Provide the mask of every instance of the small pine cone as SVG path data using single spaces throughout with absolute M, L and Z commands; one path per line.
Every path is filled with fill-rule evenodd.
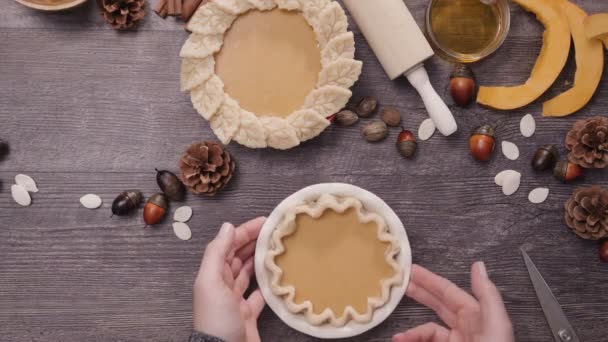
M 565 141 L 567 149 L 571 151 L 568 156 L 568 160 L 573 163 L 585 168 L 593 168 L 600 169 L 608 167 L 608 117 L 595 117 L 585 120 L 580 120 L 575 123 L 567 136 Z
M 179 163 L 180 171 L 180 177 L 182 181 L 190 191 L 196 194 L 201 194 L 214 195 L 220 190 L 229 182 L 233 175 L 235 170 L 235 162 L 228 151 L 223 145 L 213 142 L 200 142 L 190 145 L 182 155 Z
M 145 0 L 97 0 L 102 16 L 107 23 L 114 29 L 123 30 L 131 28 L 140 22 L 145 17 Z
M 608 237 L 608 190 L 598 186 L 576 189 L 571 197 L 565 204 L 565 220 L 568 227 L 575 233 L 582 238 L 592 240 L 597 240 Z

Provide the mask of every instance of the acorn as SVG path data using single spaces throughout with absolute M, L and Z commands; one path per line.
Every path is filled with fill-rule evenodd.
M 459 64 L 454 69 L 450 77 L 450 84 L 449 82 L 450 93 L 455 103 L 460 106 L 463 107 L 467 106 L 475 96 L 476 88 L 474 77 L 471 69 L 467 66 L 463 64 Z
M 0 140 L 0 161 L 2 160 L 8 155 L 9 149 L 8 143 L 7 143 L 1 139 Z
M 386 138 L 388 134 L 388 127 L 384 122 L 376 120 L 368 123 L 364 125 L 362 129 L 362 133 L 365 139 L 369 142 L 377 142 L 382 140 Z
M 599 253 L 600 259 L 604 262 L 608 262 L 608 239 L 606 239 L 600 242 Z
M 174 201 L 183 201 L 185 197 L 186 190 L 183 184 L 177 176 L 170 171 L 154 169 L 157 171 L 157 177 L 156 175 L 157 183 L 160 188 L 169 200 Z
M 138 208 L 140 204 L 142 199 L 142 195 L 140 191 L 134 190 L 128 190 L 120 193 L 114 200 L 111 208 L 113 215 L 122 216 L 127 215 Z
M 143 214 L 146 225 L 154 225 L 158 223 L 162 220 L 166 213 L 168 207 L 168 203 L 167 199 L 164 194 L 160 193 L 156 193 L 151 196 L 146 203 L 144 207 L 144 214 Z
M 347 109 L 345 109 L 335 114 L 334 119 L 335 123 L 340 126 L 350 126 L 356 124 L 359 119 L 358 115 L 352 111 Z
M 583 175 L 583 168 L 576 164 L 570 162 L 566 160 L 563 160 L 558 162 L 555 166 L 554 171 L 554 176 L 559 180 L 565 182 L 569 182 L 575 180 Z
M 541 145 L 536 152 L 531 162 L 533 169 L 537 171 L 543 171 L 548 170 L 553 168 L 559 159 L 559 153 L 557 147 L 554 145 Z
M 362 98 L 358 105 L 356 109 L 356 113 L 361 117 L 368 117 L 372 115 L 376 110 L 378 105 L 378 101 L 375 97 L 369 96 L 367 96 Z
M 385 122 L 388 126 L 394 127 L 398 127 L 401 123 L 401 115 L 399 111 L 395 108 L 393 107 L 385 107 L 380 111 L 380 116 L 381 120 Z
M 487 161 L 491 158 L 495 145 L 495 130 L 489 125 L 484 125 L 477 128 L 471 136 L 469 141 L 470 145 L 470 149 L 471 153 L 476 160 L 483 161 Z
M 417 148 L 417 143 L 414 134 L 410 131 L 403 128 L 398 137 L 396 146 L 401 155 L 408 159 L 414 156 L 416 152 Z

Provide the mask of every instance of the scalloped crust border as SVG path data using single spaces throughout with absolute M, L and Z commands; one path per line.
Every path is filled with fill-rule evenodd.
M 283 298 L 289 312 L 296 314 L 303 313 L 309 322 L 314 325 L 319 325 L 329 322 L 332 326 L 341 327 L 353 320 L 359 323 L 369 323 L 372 319 L 374 310 L 385 305 L 389 300 L 391 287 L 402 285 L 404 269 L 395 260 L 400 251 L 400 244 L 398 238 L 391 233 L 384 219 L 376 213 L 367 211 L 359 200 L 351 197 L 339 197 L 324 193 L 316 202 L 305 203 L 286 212 L 282 220 L 272 234 L 269 249 L 264 260 L 266 268 L 271 272 L 271 289 L 274 294 Z M 341 316 L 337 316 L 331 309 L 327 308 L 319 314 L 313 313 L 313 305 L 309 300 L 298 304 L 294 302 L 295 292 L 294 285 L 282 286 L 280 282 L 283 272 L 281 268 L 275 263 L 275 257 L 283 253 L 285 249 L 282 243 L 283 238 L 294 233 L 296 229 L 295 222 L 297 214 L 307 214 L 314 218 L 320 217 L 325 210 L 330 209 L 341 213 L 352 208 L 356 209 L 359 220 L 365 223 L 375 221 L 378 227 L 378 240 L 385 242 L 389 242 L 390 246 L 385 255 L 386 261 L 396 273 L 390 278 L 381 280 L 381 297 L 368 297 L 368 310 L 360 315 L 352 306 L 347 306 Z
M 275 117 L 271 120 L 264 116 L 259 117 L 239 107 L 239 117 L 258 121 L 253 125 L 241 125 L 239 120 L 235 127 L 226 127 L 222 125 L 212 125 L 215 134 L 226 145 L 232 140 L 251 148 L 262 148 L 289 149 L 317 136 L 328 127 L 330 123 L 327 118 L 344 107 L 352 95 L 350 88 L 359 78 L 363 63 L 354 59 L 355 45 L 353 33 L 347 30 L 348 24 L 344 10 L 337 2 L 330 0 L 213 0 L 199 7 L 186 27 L 192 33 L 181 49 L 182 65 L 181 85 L 182 91 L 191 91 L 191 99 L 196 110 L 208 121 L 225 122 L 230 120 L 217 117 L 224 116 L 234 117 L 234 112 L 226 113 L 222 110 L 224 102 L 236 101 L 224 93 L 222 81 L 208 84 L 211 79 L 218 78 L 214 70 L 215 59 L 214 54 L 220 50 L 223 43 L 224 35 L 238 16 L 250 10 L 268 11 L 277 7 L 289 11 L 300 11 L 302 15 L 313 28 L 320 50 L 322 67 L 317 85 L 306 98 L 303 106 L 284 118 Z M 311 120 L 307 122 L 301 120 L 303 110 Z M 200 96 L 203 90 L 210 91 L 207 97 Z M 214 105 L 208 106 L 200 101 L 209 101 Z M 216 127 L 222 127 L 219 132 Z

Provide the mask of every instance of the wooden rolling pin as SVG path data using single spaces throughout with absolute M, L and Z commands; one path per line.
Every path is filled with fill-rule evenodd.
M 344 0 L 345 4 L 391 80 L 395 79 L 404 74 L 421 96 L 430 117 L 439 131 L 446 136 L 450 135 L 457 130 L 457 124 L 450 110 L 434 89 L 429 80 L 428 75 L 423 65 L 424 61 L 435 54 L 411 14 L 402 0 Z

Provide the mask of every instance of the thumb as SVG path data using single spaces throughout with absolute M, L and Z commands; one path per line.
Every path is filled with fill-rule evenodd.
M 235 236 L 235 230 L 233 225 L 229 223 L 224 223 L 220 229 L 217 235 L 207 246 L 205 250 L 201 266 L 207 272 L 221 277 L 227 259 L 233 248 Z
M 510 320 L 500 293 L 494 283 L 489 279 L 484 262 L 477 262 L 472 265 L 471 277 L 472 291 L 479 301 L 482 315 L 484 319 L 484 328 L 488 330 L 495 331 L 508 332 L 511 328 Z

